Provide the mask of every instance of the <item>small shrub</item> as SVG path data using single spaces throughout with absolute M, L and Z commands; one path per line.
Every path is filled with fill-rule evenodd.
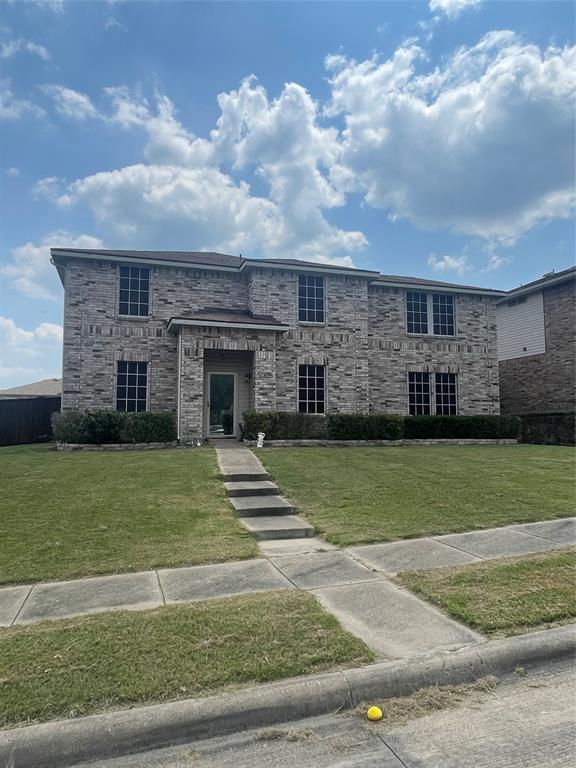
M 85 442 L 93 444 L 104 444 L 117 443 L 121 442 L 121 435 L 125 418 L 125 414 L 111 409 L 97 409 L 99 410 L 86 411 L 83 415 L 83 428 L 85 435 Z
M 171 442 L 176 439 L 176 430 L 174 416 L 170 413 L 137 412 L 125 414 L 125 418 L 121 435 L 121 442 L 130 443 Z
M 248 411 L 243 413 L 244 423 L 244 431 L 243 436 L 248 439 L 256 439 L 258 432 L 264 432 L 267 440 L 308 439 L 327 439 L 326 417 L 322 415 L 305 414 L 297 412 L 264 412 Z
M 145 412 L 124 413 L 109 409 L 100 409 L 85 412 L 69 411 L 54 414 L 52 420 L 53 436 L 57 442 L 95 444 L 132 443 L 169 442 L 176 440 L 176 431 L 173 414 Z
M 383 414 L 373 415 L 338 414 L 328 416 L 328 434 L 331 439 L 340 440 L 397 440 L 403 438 L 403 417 L 398 415 L 387 415 Z
M 473 416 L 431 416 L 409 416 L 404 418 L 404 438 L 409 439 L 518 439 L 521 423 L 519 418 L 515 416 L 481 415 Z
M 82 443 L 86 442 L 86 436 L 84 430 L 84 420 L 83 415 L 80 411 L 72 410 L 71 411 L 55 412 L 52 416 L 51 420 L 53 437 L 57 442 L 74 443 Z

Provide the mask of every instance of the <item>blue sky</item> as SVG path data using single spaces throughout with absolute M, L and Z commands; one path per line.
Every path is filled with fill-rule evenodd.
M 31 2 L 0 2 L 0 182 L 1 204 L 0 275 L 0 388 L 60 374 L 62 290 L 49 260 L 48 246 L 216 250 L 253 257 L 296 257 L 506 289 L 571 265 L 574 258 L 574 97 L 576 82 L 574 3 L 437 0 L 426 2 Z

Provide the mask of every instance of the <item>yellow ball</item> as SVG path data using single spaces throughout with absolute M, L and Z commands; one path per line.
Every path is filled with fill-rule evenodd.
M 382 710 L 377 706 L 371 706 L 367 711 L 367 716 L 369 720 L 376 721 L 382 719 L 383 715 Z

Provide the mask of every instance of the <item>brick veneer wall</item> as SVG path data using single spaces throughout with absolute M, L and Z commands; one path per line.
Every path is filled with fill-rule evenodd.
M 405 318 L 405 291 L 399 288 L 372 285 L 369 290 L 368 371 L 370 412 L 407 414 L 407 375 L 410 371 L 435 373 L 440 372 L 456 373 L 458 377 L 458 409 L 460 414 L 499 414 L 499 398 L 495 300 L 489 296 L 455 294 L 456 335 L 452 337 L 416 336 L 407 334 Z
M 534 414 L 572 412 L 576 409 L 576 380 L 575 376 L 576 356 L 575 323 L 576 299 L 576 280 L 572 280 L 544 289 L 543 296 L 546 352 L 542 354 L 500 361 L 499 368 L 501 387 L 501 413 L 512 414 Z
M 297 410 L 298 364 L 324 364 L 326 369 L 328 411 L 350 413 L 382 412 L 407 413 L 407 372 L 412 370 L 453 372 L 459 375 L 459 408 L 461 413 L 498 413 L 499 394 L 496 355 L 496 324 L 494 300 L 490 297 L 456 294 L 456 338 L 415 337 L 406 335 L 404 290 L 369 284 L 367 278 L 344 275 L 326 275 L 326 325 L 299 324 L 297 318 L 297 271 L 254 269 L 242 274 L 151 266 L 151 319 L 119 318 L 117 314 L 117 267 L 108 261 L 71 260 L 67 267 L 64 327 L 63 408 L 114 407 L 116 360 L 123 359 L 150 362 L 149 409 L 178 413 L 181 438 L 200 436 L 203 430 L 204 348 L 254 352 L 252 404 L 258 410 Z M 290 327 L 283 332 L 184 327 L 179 335 L 167 333 L 167 321 L 173 316 L 185 316 L 209 306 L 250 309 L 256 314 L 271 314 Z

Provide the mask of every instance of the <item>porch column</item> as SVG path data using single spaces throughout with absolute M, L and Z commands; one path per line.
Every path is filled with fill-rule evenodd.
M 193 339 L 181 331 L 179 339 L 179 370 L 178 393 L 178 417 L 179 439 L 184 442 L 197 438 L 203 437 L 204 391 L 204 349 Z
M 254 354 L 254 407 L 256 411 L 272 411 L 276 409 L 276 359 L 275 350 L 257 350 Z

